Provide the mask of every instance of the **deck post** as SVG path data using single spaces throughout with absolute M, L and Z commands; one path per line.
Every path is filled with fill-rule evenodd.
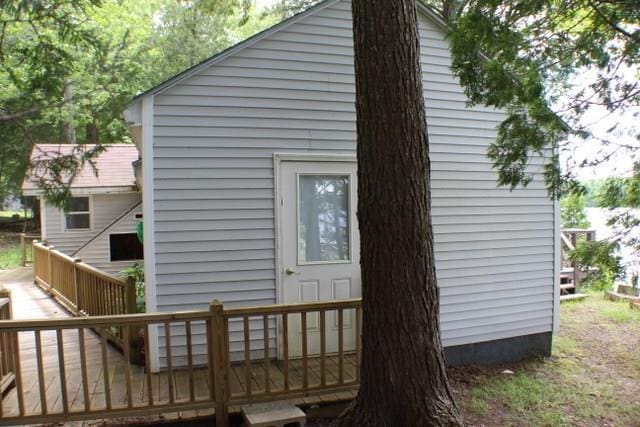
M 7 346 L 7 354 L 2 354 L 6 367 L 12 371 L 14 375 L 11 383 L 5 384 L 1 384 L 2 388 L 0 394 L 0 399 L 3 398 L 2 394 L 12 387 L 16 387 L 19 407 L 20 415 L 24 415 L 24 397 L 22 387 L 22 382 L 20 360 L 20 354 L 18 336 L 18 332 L 8 332 L 9 336 L 6 342 Z M 8 299 L 6 319 L 2 320 L 13 320 L 13 316 L 11 290 L 4 288 L 0 288 L 0 298 L 4 298 Z
M 20 239 L 21 259 L 21 266 L 24 267 L 26 266 L 27 258 L 26 240 L 26 236 L 25 233 L 21 233 L 20 235 Z
M 48 266 L 48 271 L 46 283 L 48 288 L 48 293 L 52 294 L 53 285 L 52 274 L 53 276 L 52 261 L 52 251 L 53 251 L 55 247 L 53 246 L 47 246 Z
M 574 293 L 578 293 L 578 286 L 581 278 L 580 275 L 579 266 L 577 262 L 573 260 L 572 265 L 573 271 L 573 275 Z M 578 247 L 577 246 L 577 232 L 572 232 L 571 235 L 571 242 L 574 248 Z
M 80 283 L 79 274 L 79 270 L 76 265 L 82 261 L 76 258 L 73 264 L 73 281 L 75 292 L 76 298 L 76 302 L 75 300 L 77 314 L 80 315 L 82 309 L 84 305 L 84 302 L 82 296 L 82 291 Z
M 125 314 L 135 314 L 137 310 L 136 309 L 136 285 L 135 281 L 132 277 L 128 277 L 126 281 L 125 290 Z
M 128 345 L 129 351 L 129 363 L 137 363 L 140 357 L 140 351 L 136 344 L 137 343 L 141 328 L 135 325 L 125 326 L 123 327 L 128 329 L 128 334 L 126 334 L 129 342 L 123 342 L 123 347 Z M 124 309 L 126 314 L 136 314 L 137 310 L 136 297 L 136 283 L 134 278 L 128 277 L 125 282 L 124 296 L 125 302 L 124 300 L 125 305 Z
M 217 300 L 210 302 L 211 326 L 210 337 L 211 341 L 210 349 L 213 353 L 211 358 L 213 365 L 212 367 L 214 375 L 214 392 L 216 423 L 216 427 L 228 427 L 229 423 L 228 410 L 228 403 L 226 394 L 227 386 L 226 358 L 225 345 L 224 311 L 223 304 Z

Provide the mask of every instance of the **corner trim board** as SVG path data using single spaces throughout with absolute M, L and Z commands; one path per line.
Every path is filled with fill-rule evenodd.
M 145 299 L 147 312 L 157 312 L 157 296 L 155 278 L 155 250 L 154 217 L 153 146 L 153 118 L 154 96 L 142 98 L 142 142 L 144 147 L 143 152 L 143 178 L 144 186 L 142 190 L 143 210 L 144 255 L 145 289 Z M 150 367 L 152 372 L 159 372 L 159 358 L 158 328 L 153 324 L 149 329 Z

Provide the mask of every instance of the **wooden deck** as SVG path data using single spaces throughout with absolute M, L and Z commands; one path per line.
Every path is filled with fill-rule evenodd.
M 23 332 L 19 336 L 21 367 L 26 415 L 42 413 L 41 396 L 46 395 L 46 412 L 58 413 L 66 404 L 70 412 L 81 411 L 88 405 L 95 410 L 110 407 L 113 414 L 117 416 L 117 408 L 127 408 L 125 370 L 128 365 L 122 355 L 116 348 L 109 346 L 107 353 L 107 373 L 104 369 L 99 336 L 90 330 L 84 330 L 84 339 L 86 351 L 87 380 L 90 385 L 88 396 L 84 396 L 80 366 L 80 333 L 76 330 L 63 331 L 64 369 L 59 366 L 59 352 L 56 333 L 52 330 L 41 333 L 41 346 L 37 345 L 36 334 Z M 31 268 L 22 268 L 0 276 L 0 283 L 12 291 L 14 319 L 70 318 L 69 313 L 37 286 L 33 284 Z M 209 380 L 205 370 L 196 370 L 192 387 L 187 371 L 175 370 L 174 378 L 175 401 L 187 400 L 192 392 L 198 398 L 206 399 L 210 392 Z M 147 405 L 149 401 L 144 368 L 140 366 L 130 365 L 133 389 L 133 407 Z M 307 396 L 301 396 L 295 399 L 296 404 L 309 404 L 350 400 L 355 396 L 354 390 L 345 392 Z M 213 415 L 213 408 L 204 408 L 185 412 L 165 413 L 152 417 L 144 417 L 144 421 L 155 422 L 161 419 L 188 419 Z M 243 394 L 247 391 L 245 364 L 231 364 L 231 394 Z M 152 375 L 153 387 L 153 399 L 156 403 L 169 401 L 167 372 Z M 265 389 L 265 364 L 261 361 L 251 364 L 251 389 L 254 394 Z M 281 363 L 273 359 L 269 376 L 270 389 L 282 389 L 284 384 Z M 2 412 L 4 416 L 18 416 L 18 405 L 15 388 L 2 400 Z M 289 378 L 291 389 L 302 385 L 302 361 L 291 360 L 289 364 Z M 327 374 L 326 383 L 338 382 L 338 357 L 328 356 L 326 360 Z M 309 384 L 321 384 L 319 359 L 308 360 Z M 354 381 L 356 372 L 355 357 L 347 355 L 345 359 L 344 382 Z M 111 391 L 110 403 L 105 392 L 105 376 L 108 380 Z M 39 367 L 37 363 L 38 352 L 42 354 L 43 364 Z M 66 381 L 61 385 L 60 371 L 65 372 Z M 43 376 L 46 380 L 41 384 L 38 376 Z M 67 401 L 61 397 L 65 394 L 69 397 Z M 240 410 L 231 406 L 231 412 Z M 61 392 L 65 386 L 68 393 Z M 39 368 L 43 373 L 38 375 Z

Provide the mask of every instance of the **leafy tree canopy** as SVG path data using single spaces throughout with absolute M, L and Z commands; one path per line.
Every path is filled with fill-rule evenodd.
M 621 144 L 617 137 L 623 127 L 621 122 L 609 129 L 605 137 L 596 133 L 592 124 L 584 122 L 585 114 L 591 109 L 600 108 L 611 114 L 638 110 L 640 103 L 640 54 L 640 2 L 636 0 L 595 0 L 586 2 L 571 0 L 470 0 L 462 5 L 459 15 L 453 18 L 450 35 L 453 57 L 453 68 L 473 104 L 483 104 L 507 110 L 508 117 L 500 126 L 497 140 L 487 152 L 499 174 L 499 183 L 513 187 L 528 184 L 533 174 L 528 162 L 533 153 L 549 155 L 556 144 L 563 139 L 565 130 L 574 140 L 596 142 L 637 153 L 635 145 Z M 574 183 L 572 171 L 561 172 L 556 158 L 544 171 L 550 193 L 556 195 Z M 638 130 L 628 123 L 624 131 L 638 138 Z
M 590 225 L 585 208 L 585 196 L 578 194 L 568 194 L 560 200 L 561 212 L 561 224 L 563 228 L 578 228 L 585 229 L 590 227 Z
M 9 195 L 18 195 L 32 146 L 39 142 L 94 144 L 95 149 L 85 149 L 80 146 L 66 157 L 42 153 L 43 160 L 32 166 L 44 177 L 39 183 L 47 200 L 63 208 L 69 195 L 69 185 L 78 169 L 101 153 L 103 144 L 129 142 L 128 132 L 122 117 L 123 108 L 135 94 L 160 82 L 273 23 L 277 18 L 272 15 L 259 16 L 249 0 L 196 0 L 192 1 L 158 0 L 127 2 L 116 0 L 44 0 L 35 2 L 28 0 L 0 1 L 0 133 L 3 137 L 0 147 L 0 201 Z

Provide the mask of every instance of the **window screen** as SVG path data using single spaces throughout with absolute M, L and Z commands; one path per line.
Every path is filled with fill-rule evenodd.
M 136 233 L 129 233 L 125 234 L 112 234 L 109 236 L 110 248 L 110 261 L 127 261 L 140 260 L 144 258 L 143 251 L 143 246 L 139 241 Z
M 72 197 L 69 201 L 69 210 L 65 215 L 65 228 L 69 230 L 88 229 L 91 227 L 90 218 L 90 206 L 89 197 Z

